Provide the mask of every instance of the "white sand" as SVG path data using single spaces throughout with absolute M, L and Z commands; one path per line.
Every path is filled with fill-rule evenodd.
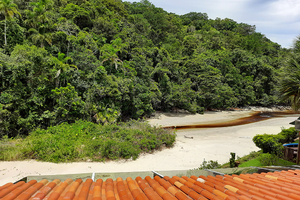
M 6 183 L 16 181 L 29 175 L 40 175 L 65 174 L 86 173 L 95 172 L 99 173 L 104 172 L 124 172 L 139 171 L 162 170 L 186 170 L 199 167 L 203 160 L 216 160 L 220 163 L 228 162 L 230 157 L 230 152 L 235 152 L 240 157 L 258 149 L 252 141 L 252 138 L 257 134 L 276 134 L 280 132 L 282 127 L 288 128 L 290 122 L 296 119 L 299 115 L 295 115 L 287 117 L 274 118 L 259 122 L 244 125 L 221 128 L 195 129 L 181 130 L 177 132 L 177 139 L 174 147 L 153 153 L 140 156 L 136 161 L 112 161 L 104 163 L 92 162 L 68 163 L 58 164 L 43 162 L 38 162 L 34 160 L 22 161 L 0 162 L 0 186 Z M 173 126 L 188 124 L 221 122 L 228 121 L 242 117 L 248 116 L 252 113 L 249 111 L 233 111 L 229 112 L 225 111 L 223 112 L 209 112 L 202 115 L 167 114 L 162 116 L 158 119 L 152 119 L 148 122 L 153 125 Z M 184 136 L 194 137 L 193 139 L 185 138 Z

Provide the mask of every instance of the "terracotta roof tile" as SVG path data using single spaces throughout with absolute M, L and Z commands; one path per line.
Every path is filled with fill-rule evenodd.
M 27 183 L 23 181 L 14 184 L 8 183 L 0 187 L 0 199 L 3 200 L 63 200 L 178 200 L 189 200 L 191 199 L 200 200 L 261 200 L 265 199 L 272 200 L 300 200 L 300 170 L 288 170 L 288 171 L 261 173 L 234 175 L 214 176 L 193 176 L 189 177 L 185 176 L 180 177 L 176 176 L 170 177 L 166 176 L 162 178 L 156 176 L 152 178 L 148 176 L 144 178 L 137 177 L 133 180 L 130 176 L 124 180 L 121 177 L 114 180 L 110 178 L 104 181 L 101 179 L 94 181 L 91 179 L 84 180 L 80 179 L 75 180 L 67 179 L 63 181 L 56 179 L 50 182 L 45 179 L 39 182 L 32 180 Z

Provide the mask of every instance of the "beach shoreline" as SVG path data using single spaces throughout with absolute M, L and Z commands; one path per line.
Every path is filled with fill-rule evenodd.
M 226 122 L 246 117 L 248 117 L 260 111 L 256 111 L 250 110 L 248 111 L 240 110 L 238 111 L 207 111 L 202 114 L 177 113 L 171 112 L 173 113 L 167 112 L 169 113 L 159 113 L 159 115 L 152 118 L 147 119 L 150 125 L 155 126 L 167 127 L 172 126 L 183 126 L 188 125 L 205 124 L 209 124 Z

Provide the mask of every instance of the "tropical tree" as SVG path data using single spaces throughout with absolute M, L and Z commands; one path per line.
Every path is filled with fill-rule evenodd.
M 27 19 L 25 20 L 25 24 L 26 24 L 30 27 L 31 27 L 28 31 L 30 34 L 30 38 L 35 45 L 36 43 L 36 45 L 40 44 L 40 47 L 44 47 L 45 42 L 46 42 L 50 45 L 52 45 L 52 33 L 50 32 L 53 27 L 54 27 L 52 22 L 50 18 L 48 17 L 51 15 L 50 11 L 52 7 L 53 2 L 49 0 L 38 0 L 40 1 L 30 3 L 32 10 L 26 10 Z
M 119 58 L 117 55 L 117 54 L 121 49 L 124 45 L 123 46 L 122 41 L 119 37 L 118 39 L 112 41 L 111 44 L 106 44 L 102 47 L 101 51 L 102 57 L 102 63 L 107 62 L 105 61 L 110 61 L 110 64 L 115 66 L 116 71 L 118 69 L 118 65 L 124 63 Z
M 78 35 L 79 29 L 76 24 L 75 24 L 70 20 L 65 19 L 67 18 L 61 17 L 63 18 L 59 18 L 59 22 L 58 22 L 56 27 L 58 31 L 56 34 L 60 34 L 62 32 L 67 36 L 66 38 L 67 42 L 66 46 L 67 46 L 66 52 L 68 57 L 70 47 L 71 39 Z M 61 43 L 62 45 L 62 42 Z
M 33 28 L 37 28 L 45 24 L 50 24 L 52 23 L 50 18 L 49 17 L 50 13 L 49 11 L 50 9 L 51 11 L 53 2 L 49 0 L 39 0 L 38 2 L 34 2 L 30 3 L 32 10 L 25 10 L 26 16 L 27 14 L 27 20 L 26 18 L 25 22 L 29 27 Z
M 52 45 L 52 33 L 48 32 L 47 33 L 47 28 L 46 26 L 42 26 L 36 29 L 32 28 L 27 31 L 31 34 L 30 37 L 33 43 L 37 45 L 40 44 L 40 47 L 43 48 L 46 41 L 49 45 Z
M 282 78 L 279 85 L 279 91 L 281 96 L 283 100 L 288 100 L 292 103 L 292 108 L 297 111 L 300 107 L 300 55 L 296 54 L 292 54 L 292 55 L 282 73 Z
M 68 63 L 69 61 L 71 62 L 73 61 L 71 57 L 65 57 L 65 54 L 60 52 L 59 51 L 58 56 L 55 62 L 56 67 L 58 70 L 56 74 L 55 78 L 58 78 L 57 83 L 57 87 L 59 84 L 59 77 L 62 76 L 63 76 L 62 78 L 66 84 L 67 77 L 66 72 L 70 70 L 72 68 L 70 67 L 77 69 L 77 66 Z
M 294 41 L 293 46 L 293 51 L 296 53 L 300 53 L 300 34 L 299 37 L 298 35 Z
M 1 0 L 0 3 L 0 13 L 4 15 L 5 19 L 4 35 L 5 45 L 7 45 L 7 40 L 6 36 L 7 28 L 7 20 L 9 20 L 16 14 L 20 16 L 21 16 L 17 9 L 17 5 L 13 3 L 13 0 Z

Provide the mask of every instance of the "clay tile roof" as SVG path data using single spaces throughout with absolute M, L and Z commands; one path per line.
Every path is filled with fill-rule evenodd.
M 185 176 L 180 177 L 176 176 L 171 177 L 165 176 L 161 179 L 158 175 L 153 178 L 146 176 L 145 178 L 137 177 L 133 180 L 130 176 L 124 180 L 121 177 L 114 180 L 110 178 L 104 181 L 101 179 L 96 180 L 88 179 L 84 181 L 80 179 L 75 180 L 69 179 L 62 181 L 58 179 L 51 181 L 45 179 L 39 182 L 32 180 L 26 183 L 22 181 L 14 184 L 10 183 L 0 186 L 0 199 L 3 200 L 67 200 L 158 200 L 189 200 L 191 199 L 198 200 L 261 200 L 265 199 L 272 200 L 300 200 L 300 170 L 291 170 L 271 173 L 231 175 L 233 176 L 226 175 L 222 176 L 218 175 L 216 177 L 210 176 L 193 176 L 189 177 Z

